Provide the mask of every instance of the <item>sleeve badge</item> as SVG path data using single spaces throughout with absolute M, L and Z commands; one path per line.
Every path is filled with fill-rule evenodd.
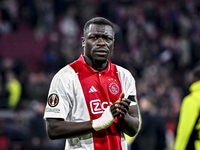
M 52 107 L 53 107 L 57 106 L 59 102 L 59 98 L 57 94 L 51 94 L 48 98 L 48 105 Z

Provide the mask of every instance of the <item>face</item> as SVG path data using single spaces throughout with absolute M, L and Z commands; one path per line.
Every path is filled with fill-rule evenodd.
M 88 63 L 92 63 L 88 65 L 90 65 L 107 63 L 107 60 L 108 58 L 111 54 L 113 50 L 114 46 L 114 32 L 112 28 L 108 25 L 102 25 L 90 24 L 89 28 L 88 29 L 85 33 L 84 37 L 82 39 L 82 45 L 84 48 L 84 55 L 87 62 Z
M 141 110 L 142 111 L 144 112 L 149 110 L 151 106 L 151 104 L 147 99 L 143 97 L 144 98 L 141 98 L 139 102 Z

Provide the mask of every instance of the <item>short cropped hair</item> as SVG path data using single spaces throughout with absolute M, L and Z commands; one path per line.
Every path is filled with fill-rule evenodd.
M 193 76 L 198 80 L 200 80 L 200 66 L 196 66 L 198 67 L 195 67 L 192 71 Z
M 88 20 L 84 26 L 84 30 L 83 31 L 85 36 L 85 32 L 87 31 L 90 24 L 104 25 L 108 25 L 112 27 L 112 28 L 114 32 L 114 26 L 112 22 L 105 18 L 101 17 L 97 17 L 93 18 L 89 20 Z

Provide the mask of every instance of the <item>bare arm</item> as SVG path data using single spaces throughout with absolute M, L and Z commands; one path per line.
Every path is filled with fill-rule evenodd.
M 47 132 L 50 139 L 62 139 L 78 137 L 95 131 L 94 130 L 92 127 L 91 121 L 81 122 L 67 122 L 62 119 L 48 118 L 46 120 Z
M 137 112 L 137 106 L 133 105 L 135 106 L 130 106 L 129 109 L 128 113 L 126 113 L 126 114 L 123 118 L 119 118 L 120 127 L 121 127 L 123 132 L 132 137 L 132 136 L 136 135 L 137 131 L 138 133 L 139 125 L 139 118 L 140 117 L 136 116 Z
M 139 118 L 137 105 L 129 106 L 132 100 L 124 98 L 124 94 L 123 92 L 120 96 L 119 100 L 113 105 L 111 107 L 111 112 L 112 112 L 114 117 L 118 117 L 119 123 L 120 126 L 123 132 L 130 136 L 135 136 L 139 128 Z
M 101 121 L 96 124 L 103 122 L 102 126 L 103 128 L 107 128 L 115 120 L 111 118 L 119 117 L 120 128 L 121 127 L 123 132 L 130 136 L 134 136 L 137 132 L 139 126 L 139 122 L 137 110 L 137 106 L 133 106 L 129 107 L 131 100 L 123 98 L 125 94 L 121 94 L 120 99 L 114 104 L 109 107 L 110 111 L 111 119 L 107 120 L 108 115 L 108 111 L 104 111 L 103 115 L 100 117 Z M 46 120 L 47 132 L 50 139 L 61 139 L 72 138 L 82 136 L 91 133 L 95 131 L 94 127 L 91 122 L 92 121 L 78 122 L 68 122 L 58 118 L 47 118 Z

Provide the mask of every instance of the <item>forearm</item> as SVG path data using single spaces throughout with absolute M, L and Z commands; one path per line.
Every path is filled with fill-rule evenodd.
M 138 133 L 139 126 L 140 122 L 139 124 L 139 119 L 137 117 L 133 117 L 131 116 L 127 113 L 124 117 L 125 118 L 117 119 L 119 120 L 119 124 L 121 128 L 122 131 L 128 135 L 132 137 L 132 136 L 136 135 L 137 131 Z
M 91 121 L 79 122 L 67 122 L 62 119 L 47 119 L 47 131 L 50 138 L 53 139 L 69 138 L 78 137 L 92 132 L 101 130 L 107 128 L 113 123 L 114 119 L 110 110 L 110 106 L 108 106 L 100 117 Z
M 123 132 L 130 136 L 133 136 L 137 134 L 140 125 L 139 116 L 139 109 L 137 105 L 134 105 L 136 104 L 130 106 L 131 101 L 135 101 L 134 98 L 134 96 L 129 96 L 130 99 L 128 99 L 124 98 L 124 93 L 122 92 L 119 99 L 112 105 L 111 106 L 111 111 L 113 115 L 113 116 L 118 118 L 120 127 Z
M 88 134 L 95 131 L 94 130 L 92 127 L 91 121 L 81 122 L 73 122 L 59 121 L 55 121 L 52 119 L 48 119 L 47 124 L 47 129 L 48 135 L 50 139 L 64 139 L 77 137 Z

